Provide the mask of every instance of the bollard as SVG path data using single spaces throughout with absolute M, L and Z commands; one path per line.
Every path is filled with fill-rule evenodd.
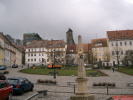
M 108 94 L 108 83 L 107 85 L 107 96 Z
M 47 96 L 47 91 L 49 90 L 43 90 L 41 91 L 37 91 L 38 93 L 38 98 L 43 98 L 46 94 Z
M 75 93 L 75 84 L 74 86 L 74 95 Z

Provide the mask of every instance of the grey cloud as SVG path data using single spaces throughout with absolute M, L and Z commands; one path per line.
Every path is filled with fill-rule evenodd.
M 100 38 L 105 38 L 106 36 L 106 31 L 116 30 L 133 29 L 132 20 L 133 16 L 132 14 L 133 4 L 126 2 L 126 0 L 95 0 L 1 0 L 0 3 L 0 31 L 4 33 L 4 34 L 8 34 L 15 38 L 19 38 L 22 39 L 24 33 L 27 32 L 33 32 L 39 33 L 40 36 L 45 38 L 46 39 L 66 39 L 66 32 L 70 27 L 73 31 L 73 34 L 75 42 L 77 43 L 78 34 L 79 35 L 81 35 L 84 43 L 88 43 L 91 39 Z

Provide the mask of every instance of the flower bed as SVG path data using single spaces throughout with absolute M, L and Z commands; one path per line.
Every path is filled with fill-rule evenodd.
M 93 83 L 93 87 L 108 87 L 106 86 L 114 88 L 115 87 L 115 83 L 108 83 L 102 82 L 104 83 Z
M 37 82 L 39 83 L 52 84 L 57 84 L 57 81 L 53 80 L 55 81 L 51 80 L 44 80 L 38 79 Z

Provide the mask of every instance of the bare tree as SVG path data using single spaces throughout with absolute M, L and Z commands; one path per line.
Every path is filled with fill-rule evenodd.
M 106 62 L 109 62 L 110 60 L 110 54 L 109 53 L 105 53 L 104 58 L 106 58 Z
M 117 46 L 115 48 L 114 46 L 112 53 L 112 57 L 117 59 L 118 68 L 119 70 L 120 58 L 122 54 L 123 56 L 123 52 L 121 47 Z
M 92 49 L 91 51 L 90 49 L 89 53 L 88 57 L 89 55 L 88 59 L 90 64 L 94 65 L 96 63 L 97 59 L 96 55 L 92 52 Z
M 122 60 L 124 65 L 128 66 L 130 62 L 133 66 L 133 50 L 127 50 L 123 59 L 124 60 Z
M 76 60 L 76 54 L 75 56 L 72 54 L 67 54 L 66 57 L 66 63 L 69 64 L 74 64 L 75 58 Z
M 65 52 L 61 51 L 57 50 L 57 51 L 51 49 L 51 53 L 50 51 L 48 57 L 50 61 L 56 63 L 60 64 L 64 64 L 65 63 L 65 59 L 64 56 L 65 58 L 64 53 Z

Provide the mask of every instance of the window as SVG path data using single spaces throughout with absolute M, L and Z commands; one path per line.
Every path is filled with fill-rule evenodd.
M 31 59 L 31 63 L 33 60 L 34 59 Z
M 36 56 L 36 53 L 34 53 L 34 56 Z
M 59 48 L 61 45 L 62 44 L 58 44 Z
M 50 47 L 53 45 L 49 44 L 49 48 Z
M 125 40 L 125 45 L 126 47 L 127 43 Z
M 7 83 L 5 82 L 0 82 L 0 89 L 6 87 L 7 87 Z
M 36 59 L 33 60 L 36 61 Z
M 116 41 L 116 46 L 118 46 L 118 43 Z
M 40 56 L 41 56 L 40 52 L 39 55 Z
M 121 51 L 121 55 L 123 55 L 123 51 Z
M 120 46 L 122 46 L 122 42 L 120 42 Z
M 28 62 L 30 62 L 30 59 L 28 59 Z
M 132 45 L 132 41 L 129 41 L 129 44 Z
M 113 42 L 111 44 L 113 47 Z
M 101 46 L 103 44 L 101 43 L 96 43 L 95 46 Z
M 29 51 L 30 53 L 30 48 Z
M 114 51 L 112 51 L 112 55 L 114 55 Z
M 33 54 L 30 55 L 33 56 Z
M 44 56 L 44 53 L 42 53 L 42 56 Z
M 117 33 L 117 35 L 122 35 L 119 33 Z
M 28 54 L 28 57 L 30 57 L 30 54 Z

